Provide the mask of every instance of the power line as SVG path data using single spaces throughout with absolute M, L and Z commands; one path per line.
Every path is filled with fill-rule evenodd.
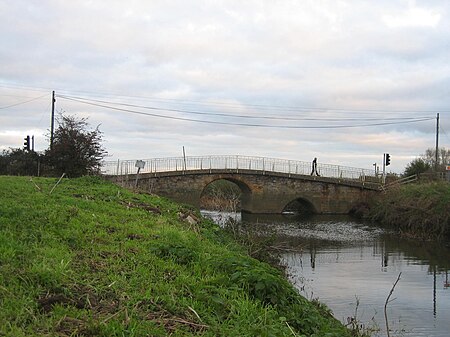
M 140 99 L 144 99 L 152 101 L 170 102 L 178 104 L 190 103 L 198 105 L 215 106 L 225 106 L 231 108 L 241 108 L 245 107 L 250 108 L 281 110 L 287 112 L 291 111 L 295 112 L 302 111 L 317 112 L 315 113 L 325 112 L 373 113 L 450 113 L 450 110 L 446 109 L 421 110 L 413 109 L 352 109 L 346 108 L 324 107 L 289 106 L 257 104 L 250 104 L 242 103 L 236 104 L 228 102 L 221 102 L 213 101 L 207 102 L 196 100 L 180 99 L 133 95 L 126 95 L 114 93 L 99 92 L 78 90 L 70 90 L 59 88 L 54 88 L 31 86 L 27 86 L 18 84 L 4 83 L 0 82 L 0 88 L 5 88 L 26 90 L 35 91 L 50 91 L 55 90 L 69 94 L 74 93 L 79 93 L 97 97 L 116 97 Z
M 225 102 L 216 102 L 218 101 L 204 102 L 195 100 L 159 98 L 139 96 L 121 96 L 124 97 L 141 98 L 150 100 L 166 102 L 173 102 L 181 104 L 185 102 L 200 105 L 215 106 L 213 105 L 235 108 L 252 107 L 260 109 L 267 109 L 287 111 L 298 112 L 298 111 L 311 112 L 347 112 L 354 113 L 352 112 L 365 113 L 435 113 L 439 112 L 446 113 L 450 112 L 450 110 L 443 110 L 439 109 L 433 110 L 414 110 L 410 109 L 406 110 L 402 109 L 357 109 L 341 108 L 319 107 L 293 106 L 272 105 L 262 104 L 249 104 L 245 103 L 241 104 L 237 104 Z
M 129 98 L 145 99 L 152 101 L 170 102 L 179 104 L 190 103 L 198 105 L 215 106 L 225 106 L 231 108 L 235 108 L 252 107 L 262 109 L 268 109 L 297 112 L 299 111 L 310 112 L 344 112 L 373 113 L 434 113 L 441 112 L 446 113 L 450 112 L 450 110 L 437 109 L 433 110 L 416 110 L 410 109 L 406 110 L 392 109 L 357 109 L 341 108 L 319 107 L 290 106 L 259 104 L 253 104 L 241 103 L 237 104 L 226 102 L 221 102 L 213 101 L 207 102 L 195 100 L 181 99 L 157 98 L 158 97 L 140 96 L 135 95 L 133 96 L 109 94 L 100 94 L 104 96 L 111 96 Z
M 442 123 L 440 126 L 440 129 L 442 132 L 446 137 L 450 142 L 450 137 L 449 136 L 445 130 L 442 126 Z
M 155 107 L 124 103 L 120 103 L 108 101 L 92 99 L 89 99 L 81 97 L 62 95 L 57 96 L 66 99 L 82 100 L 86 102 L 93 102 L 107 104 L 112 104 L 122 106 L 152 110 L 174 112 L 199 115 L 212 116 L 229 117 L 234 118 L 257 119 L 292 121 L 356 121 L 379 121 L 380 117 L 350 118 L 343 117 L 337 118 L 330 118 L 292 117 L 256 116 L 233 114 L 225 113 L 203 112 L 178 109 Z M 414 117 L 391 117 L 381 119 L 383 120 L 402 120 L 406 121 L 421 118 L 429 118 L 425 116 L 421 117 L 418 116 Z
M 270 128 L 293 129 L 329 129 L 348 128 L 390 125 L 412 123 L 431 120 L 435 117 L 430 117 L 412 118 L 406 121 L 386 122 L 370 123 L 366 124 L 344 125 L 298 126 L 294 125 L 272 125 L 248 123 L 240 123 L 217 121 L 211 121 L 180 117 L 169 116 L 163 115 L 116 107 L 100 103 L 95 103 L 95 102 L 82 99 L 72 98 L 58 94 L 58 97 L 64 99 L 80 103 L 104 108 L 113 110 L 142 115 L 167 119 L 210 124 L 253 127 Z M 163 109 L 153 108 L 155 110 L 161 110 Z
M 6 106 L 0 107 L 0 109 L 4 109 L 20 105 L 28 103 L 42 98 L 49 95 L 50 94 L 46 94 L 44 95 L 30 99 L 31 100 L 28 100 L 13 104 Z
M 131 113 L 161 118 L 193 122 L 211 124 L 241 126 L 271 128 L 296 129 L 327 129 L 350 128 L 391 125 L 421 122 L 434 119 L 434 117 L 419 116 L 411 117 L 389 117 L 380 119 L 379 117 L 349 118 L 345 117 L 333 118 L 290 117 L 259 115 L 254 116 L 250 115 L 193 111 L 182 109 L 175 109 L 114 102 L 66 95 L 58 95 L 60 98 L 109 109 Z M 134 108 L 158 111 L 163 111 L 206 116 L 253 119 L 288 121 L 353 122 L 369 122 L 369 123 L 334 125 L 272 125 L 253 123 L 242 123 L 219 121 L 204 120 L 182 117 L 169 116 L 153 113 L 146 113 L 132 109 L 125 109 L 112 106 L 110 104 Z M 395 112 L 386 110 L 370 110 L 364 109 L 360 110 L 329 108 L 288 107 L 252 104 L 244 106 L 269 108 L 273 107 L 277 109 L 285 108 L 290 109 L 306 109 L 301 113 L 314 113 L 321 109 L 329 111 L 352 112 Z M 25 101 L 2 107 L 0 109 L 3 109 L 27 103 L 47 96 L 47 94 Z M 21 86 L 6 86 L 7 87 L 19 88 L 29 90 L 42 90 L 42 88 L 37 89 L 32 87 Z M 0 87 L 6 87 L 1 82 Z M 166 99 L 166 101 L 178 101 L 174 100 Z M 223 106 L 229 105 L 224 102 Z M 419 112 L 426 112 L 425 109 Z M 397 110 L 397 112 L 407 112 L 401 111 Z

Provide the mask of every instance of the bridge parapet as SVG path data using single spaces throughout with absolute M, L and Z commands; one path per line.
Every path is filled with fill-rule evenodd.
M 310 162 L 262 157 L 233 155 L 226 156 L 200 156 L 178 157 L 146 159 L 144 168 L 139 173 L 184 172 L 202 170 L 232 169 L 237 171 L 242 170 L 249 170 L 258 171 L 262 173 L 267 172 L 301 175 L 310 175 L 312 166 Z M 375 182 L 379 181 L 373 170 L 328 164 L 317 163 L 317 169 L 321 177 L 355 180 L 369 180 Z M 108 175 L 123 175 L 134 174 L 138 171 L 135 166 L 136 160 L 120 160 L 116 161 L 104 161 L 102 167 L 102 173 Z

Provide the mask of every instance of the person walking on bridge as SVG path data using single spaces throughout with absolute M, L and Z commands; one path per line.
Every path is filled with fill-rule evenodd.
M 313 158 L 315 159 L 312 162 L 312 169 L 311 176 L 316 175 L 316 176 L 320 176 L 317 170 L 317 158 Z

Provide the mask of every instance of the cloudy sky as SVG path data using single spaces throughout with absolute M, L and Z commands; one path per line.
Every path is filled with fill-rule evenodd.
M 401 173 L 407 163 L 435 145 L 436 113 L 440 114 L 440 145 L 450 149 L 450 0 L 419 1 L 385 0 L 378 1 L 322 0 L 186 1 L 157 0 L 99 1 L 0 0 L 0 150 L 22 146 L 25 135 L 35 135 L 35 150 L 44 150 L 48 145 L 52 90 L 56 91 L 56 111 L 87 118 L 93 127 L 99 124 L 110 159 L 142 159 L 182 155 L 183 145 L 187 155 L 249 155 L 311 161 L 314 156 L 321 162 L 373 169 L 374 162 L 382 165 L 383 152 L 391 153 L 391 171 Z

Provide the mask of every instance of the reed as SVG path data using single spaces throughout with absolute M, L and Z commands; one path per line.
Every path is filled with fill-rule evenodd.
M 443 182 L 432 182 L 430 183 L 421 183 L 405 185 L 388 190 L 386 194 L 379 198 L 371 208 L 369 218 L 383 224 L 394 228 L 404 235 L 416 238 L 427 239 L 450 240 L 450 184 Z

